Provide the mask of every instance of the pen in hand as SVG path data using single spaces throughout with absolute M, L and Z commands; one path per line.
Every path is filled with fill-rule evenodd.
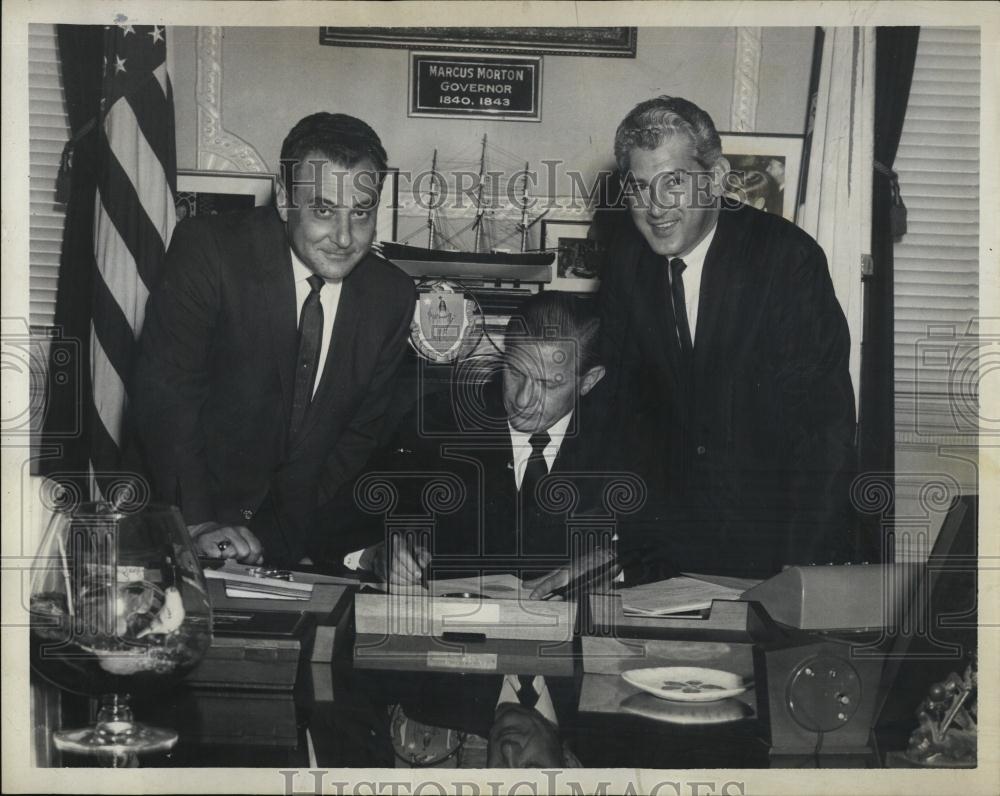
M 570 595 L 579 594 L 584 590 L 615 576 L 619 568 L 619 563 L 614 557 L 610 557 L 596 566 L 585 569 L 574 577 L 570 577 L 567 583 L 553 588 L 535 599 L 548 600 L 558 597 L 565 598 Z
M 397 537 L 394 544 L 389 574 L 389 582 L 398 586 L 408 586 L 419 585 L 426 588 L 427 582 L 427 573 L 431 560 L 431 555 L 426 548 L 412 541 Z

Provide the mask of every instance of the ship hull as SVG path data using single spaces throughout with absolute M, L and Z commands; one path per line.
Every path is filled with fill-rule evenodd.
M 382 255 L 411 276 L 465 279 L 486 279 L 546 283 L 552 282 L 552 264 L 555 258 L 555 252 L 508 253 L 504 252 L 466 252 L 429 249 L 391 242 L 381 242 Z

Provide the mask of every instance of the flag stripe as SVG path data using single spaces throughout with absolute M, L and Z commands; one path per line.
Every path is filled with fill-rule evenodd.
M 159 237 L 165 248 L 169 240 L 169 233 L 176 221 L 173 199 L 160 158 L 139 128 L 138 119 L 130 103 L 120 101 L 114 106 L 107 120 L 108 141 L 115 158 L 125 173 L 147 217 L 156 229 Z
M 171 102 L 171 113 L 172 111 L 172 94 L 170 82 L 165 63 L 160 63 L 153 71 L 153 75 L 160 85 L 162 94 L 167 100 Z
M 94 427 L 101 426 L 117 448 L 121 446 L 120 432 L 125 404 L 125 390 L 124 385 L 117 371 L 106 354 L 97 335 L 96 329 L 93 329 L 91 343 L 91 363 L 95 388 L 93 405 L 99 421 Z M 94 457 L 95 469 L 102 470 L 101 463 Z
M 138 137 L 151 153 L 150 165 L 158 161 L 164 175 L 175 172 L 174 136 L 172 126 L 171 100 L 163 93 L 158 82 L 150 80 L 135 92 L 126 97 L 124 102 L 118 102 L 113 110 L 119 110 L 131 112 L 134 118 L 129 122 L 139 130 Z M 169 127 L 163 123 L 164 118 L 169 118 L 171 123 Z
M 109 473 L 118 470 L 120 458 L 119 446 L 106 429 L 95 407 L 91 403 L 88 424 L 90 431 L 90 459 L 92 483 L 98 488 L 100 496 L 104 494 L 102 479 L 97 473 Z
M 142 131 L 161 161 L 166 172 L 171 171 L 175 153 L 173 124 L 165 125 L 162 120 L 173 119 L 173 102 L 171 86 L 165 65 L 161 65 L 152 73 L 155 79 L 151 79 L 126 97 L 134 110 Z
M 134 359 L 138 351 L 137 337 L 132 331 L 131 327 L 122 310 L 99 276 L 95 281 L 93 304 L 94 309 L 92 325 L 105 353 L 115 367 L 122 380 L 128 383 Z M 93 381 L 95 392 L 100 385 Z
M 174 205 L 176 170 L 172 92 L 165 66 L 165 32 L 160 28 L 125 25 L 105 28 L 105 67 L 102 104 L 105 114 L 99 129 L 100 165 L 97 171 L 97 192 L 93 213 L 95 274 L 91 321 L 90 368 L 93 397 L 88 417 L 91 462 L 99 488 L 103 476 L 113 475 L 120 468 L 121 452 L 129 434 L 128 389 L 136 360 L 149 290 L 156 282 L 176 220 Z
M 158 230 L 146 214 L 127 175 L 112 153 L 108 152 L 106 159 L 107 163 L 98 180 L 98 191 L 102 206 L 131 253 L 137 273 L 148 289 L 155 284 L 165 251 L 163 241 Z M 95 246 L 99 246 L 99 242 L 95 240 Z
M 134 257 L 106 212 L 103 203 L 97 201 L 96 205 L 95 240 L 95 256 L 98 266 L 100 281 L 112 297 L 129 328 L 130 334 L 137 335 L 141 328 L 149 292 L 143 280 L 137 277 L 137 267 Z

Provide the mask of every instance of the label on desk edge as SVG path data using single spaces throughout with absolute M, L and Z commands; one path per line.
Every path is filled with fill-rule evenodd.
M 447 603 L 436 601 L 433 610 L 434 619 L 446 627 L 458 624 L 494 625 L 500 623 L 500 606 L 496 603 L 463 604 Z
M 461 669 L 470 669 L 488 671 L 496 671 L 498 664 L 498 655 L 494 653 L 469 653 L 434 651 L 427 651 L 426 666 L 436 668 Z

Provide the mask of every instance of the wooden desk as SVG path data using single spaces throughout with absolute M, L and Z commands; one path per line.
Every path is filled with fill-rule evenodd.
M 330 660 L 313 660 L 306 645 L 294 690 L 276 693 L 231 690 L 177 689 L 168 701 L 136 703 L 137 718 L 177 728 L 183 737 L 173 753 L 142 759 L 143 766 L 307 766 L 305 728 L 310 728 L 319 767 L 393 766 L 385 704 L 420 691 L 430 675 L 405 669 L 372 671 L 354 667 L 353 603 L 337 627 L 337 644 L 329 646 Z M 757 712 L 756 693 L 751 689 L 738 698 L 746 708 L 746 717 L 730 723 L 711 725 L 680 725 L 635 715 L 622 706 L 639 692 L 620 677 L 622 671 L 638 667 L 679 665 L 721 668 L 753 680 L 755 644 L 749 641 L 674 639 L 633 639 L 582 636 L 579 643 L 569 690 L 578 708 L 561 726 L 582 762 L 589 767 L 721 768 L 726 767 L 765 767 L 779 762 L 769 759 L 766 722 Z M 492 714 L 487 689 L 479 688 L 488 676 L 439 671 L 432 676 L 445 686 L 437 723 L 467 730 L 466 719 Z M 780 765 L 803 765 L 803 761 L 781 761 Z

